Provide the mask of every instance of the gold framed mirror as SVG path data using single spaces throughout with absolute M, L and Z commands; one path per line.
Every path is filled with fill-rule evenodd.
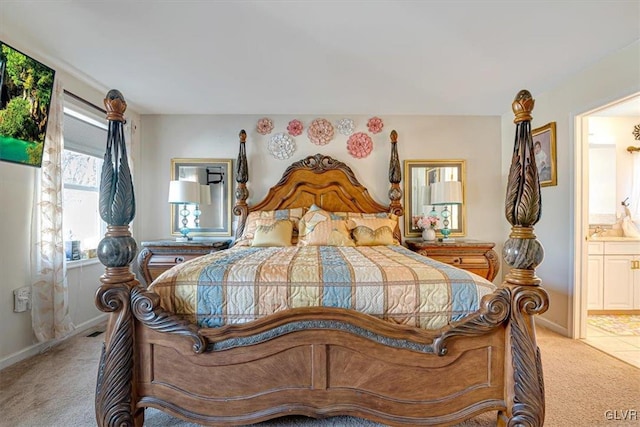
M 231 236 L 232 228 L 232 159 L 190 158 L 173 158 L 171 162 L 171 181 L 196 181 L 200 187 L 200 203 L 183 206 L 183 204 L 171 204 L 170 226 L 171 235 L 177 236 L 181 235 L 182 219 L 181 211 L 185 206 L 188 211 L 186 218 L 190 236 L 197 237 Z
M 466 236 L 466 216 L 465 179 L 466 175 L 465 160 L 404 160 L 404 190 L 405 200 L 404 233 L 405 237 L 416 237 L 421 236 L 421 230 L 417 224 L 418 220 L 423 217 L 427 217 L 433 209 L 437 212 L 439 219 L 437 227 L 438 231 L 438 237 L 443 237 L 440 230 L 443 226 L 443 220 L 442 211 L 446 208 L 449 214 L 450 237 Z M 449 181 L 455 181 L 460 182 L 461 192 L 461 203 L 447 204 L 441 200 L 433 200 L 436 204 L 432 204 L 431 196 L 435 187 Z

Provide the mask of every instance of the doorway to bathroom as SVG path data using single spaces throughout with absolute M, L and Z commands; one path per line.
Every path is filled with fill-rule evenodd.
M 581 185 L 576 185 L 576 236 L 579 240 L 576 245 L 576 254 L 582 257 L 582 262 L 575 262 L 580 269 L 580 290 L 576 293 L 578 314 L 574 317 L 578 325 L 578 335 L 584 342 L 628 363 L 640 368 L 640 112 L 640 94 L 636 94 L 576 117 L 576 173 L 577 181 L 581 179 Z

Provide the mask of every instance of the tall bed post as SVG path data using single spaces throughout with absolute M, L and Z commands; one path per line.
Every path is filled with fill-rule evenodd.
M 247 201 L 249 193 L 246 184 L 249 178 L 245 144 L 246 142 L 246 134 L 245 130 L 241 130 L 239 134 L 240 142 L 239 151 L 237 160 L 236 171 L 236 177 L 237 187 L 235 192 L 236 200 L 233 210 L 234 215 L 239 216 L 238 225 L 236 231 L 236 238 L 240 238 L 243 233 L 247 215 L 248 215 L 248 208 Z
M 516 128 L 514 148 L 508 179 L 505 204 L 505 215 L 512 227 L 510 235 L 504 246 L 503 253 L 505 261 L 511 268 L 503 284 L 510 292 L 512 301 L 510 319 L 507 325 L 507 349 L 511 349 L 507 362 L 505 378 L 507 406 L 506 413 L 499 413 L 498 424 L 504 426 L 543 426 L 545 409 L 543 375 L 540 352 L 536 342 L 533 315 L 545 313 L 549 303 L 547 292 L 540 287 L 541 281 L 535 274 L 535 268 L 542 262 L 544 254 L 542 246 L 534 234 L 534 226 L 539 220 L 541 213 L 540 187 L 531 133 L 531 115 L 534 105 L 534 101 L 529 91 L 523 90 L 517 94 L 512 106 L 515 117 Z
M 107 224 L 107 232 L 99 244 L 97 253 L 100 260 L 105 267 L 105 273 L 100 279 L 102 283 L 96 294 L 96 306 L 101 310 L 110 314 L 99 366 L 95 398 L 96 421 L 99 426 L 142 426 L 143 410 L 136 411 L 133 395 L 134 355 L 134 332 L 130 301 L 131 290 L 139 285 L 129 267 L 136 254 L 136 243 L 130 234 L 129 225 L 135 215 L 135 200 L 132 179 L 128 163 L 123 127 L 126 103 L 121 93 L 116 90 L 110 90 L 104 101 L 109 122 L 106 148 L 100 186 L 99 207 L 101 217 Z
M 403 216 L 403 208 L 400 200 L 402 197 L 402 191 L 399 184 L 402 178 L 400 163 L 397 148 L 397 139 L 398 135 L 396 131 L 392 130 L 390 134 L 391 144 L 391 151 L 389 169 L 389 179 L 391 186 L 388 193 L 388 196 L 390 200 L 390 212 L 398 216 Z

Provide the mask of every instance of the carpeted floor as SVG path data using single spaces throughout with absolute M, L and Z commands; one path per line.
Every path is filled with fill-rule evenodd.
M 640 370 L 605 354 L 579 341 L 568 339 L 542 328 L 538 328 L 538 342 L 541 350 L 545 376 L 547 427 L 640 426 Z M 97 367 L 104 334 L 94 337 L 78 336 L 68 340 L 44 353 L 0 371 L 0 427 L 95 427 L 93 403 Z M 351 417 L 335 417 L 322 420 L 309 419 L 304 417 L 286 417 L 255 425 L 263 427 L 335 427 L 380 426 L 374 423 Z M 145 427 L 192 427 L 196 425 L 179 420 L 157 410 L 146 410 Z M 459 425 L 464 427 L 495 426 L 495 413 L 486 413 Z M 623 413 L 628 419 L 621 420 Z M 636 414 L 634 419 L 628 414 Z
M 640 336 L 640 315 L 589 315 L 587 319 L 589 325 L 617 335 L 632 336 Z

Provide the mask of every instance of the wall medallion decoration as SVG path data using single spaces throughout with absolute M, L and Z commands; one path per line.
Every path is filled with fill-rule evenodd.
M 357 132 L 350 136 L 347 142 L 347 150 L 353 157 L 358 158 L 364 158 L 368 156 L 371 152 L 373 148 L 373 144 L 372 140 L 370 136 L 363 132 Z
M 334 126 L 328 120 L 320 118 L 321 119 L 315 119 L 310 125 L 307 132 L 309 138 L 312 143 L 319 145 L 325 145 L 333 139 L 334 135 Z
M 635 138 L 635 140 L 640 140 L 640 124 L 634 126 L 633 134 Z
M 287 129 L 288 133 L 292 136 L 298 136 L 302 133 L 303 127 L 303 126 L 302 122 L 296 119 L 292 119 L 288 124 Z
M 381 131 L 383 127 L 383 122 L 381 118 L 377 117 L 373 117 L 371 118 L 370 118 L 367 124 L 368 130 L 372 133 L 376 134 L 380 132 L 382 132 Z
M 276 159 L 284 160 L 290 158 L 294 152 L 296 148 L 295 142 L 293 138 L 287 134 L 283 133 L 278 133 L 272 136 L 268 144 L 268 150 L 272 155 Z
M 256 129 L 259 134 L 264 135 L 271 133 L 274 127 L 272 120 L 268 118 L 264 117 L 264 118 L 259 119 L 256 126 Z
M 337 126 L 338 132 L 343 135 L 348 136 L 352 135 L 354 131 L 355 125 L 353 120 L 348 118 L 343 118 L 338 121 Z

